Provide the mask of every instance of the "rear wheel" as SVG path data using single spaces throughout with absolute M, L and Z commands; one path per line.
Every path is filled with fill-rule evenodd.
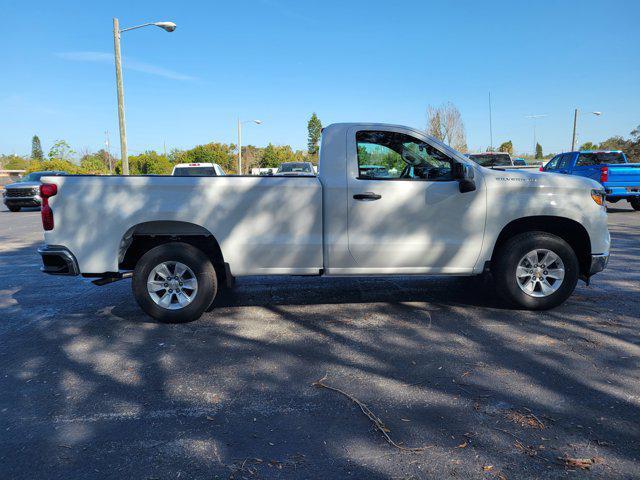
M 493 271 L 498 292 L 511 303 L 524 308 L 535 310 L 550 309 L 563 303 L 574 291 L 579 276 L 579 266 L 577 256 L 569 244 L 559 237 L 543 232 L 530 232 L 518 235 L 508 240 L 496 254 Z
M 640 211 L 640 197 L 633 197 L 629 202 L 633 209 L 637 211 Z
M 19 212 L 21 209 L 21 207 L 19 206 L 8 206 L 8 209 L 12 212 Z
M 173 323 L 187 322 L 198 319 L 214 300 L 217 292 L 216 272 L 208 257 L 200 250 L 189 244 L 178 242 L 173 242 L 156 247 L 148 251 L 137 263 L 133 275 L 132 288 L 136 300 L 145 313 L 162 322 Z

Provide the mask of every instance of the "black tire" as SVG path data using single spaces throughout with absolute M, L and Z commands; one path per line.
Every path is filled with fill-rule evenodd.
M 132 282 L 133 293 L 137 302 L 144 312 L 150 316 L 164 323 L 180 323 L 192 321 L 198 319 L 211 304 L 217 293 L 217 280 L 215 270 L 209 258 L 200 250 L 190 244 L 179 242 L 174 242 L 161 245 L 150 250 L 137 262 L 134 272 Z M 158 305 L 153 299 L 147 289 L 147 279 L 154 268 L 164 262 L 173 262 L 181 262 L 192 270 L 197 280 L 197 290 L 191 303 L 180 309 L 172 310 Z
M 513 237 L 506 241 L 496 253 L 492 271 L 497 290 L 510 304 L 523 308 L 533 310 L 544 310 L 556 307 L 564 302 L 574 291 L 579 275 L 579 264 L 576 254 L 569 244 L 559 237 L 543 232 L 527 232 Z M 565 268 L 564 279 L 556 291 L 545 297 L 536 297 L 526 293 L 520 288 L 516 275 L 516 270 L 521 259 L 528 253 L 536 249 L 547 249 L 559 256 Z
M 640 197 L 634 197 L 636 198 L 632 198 L 629 202 L 633 209 L 637 211 L 640 211 Z
M 20 212 L 21 208 L 20 206 L 8 206 L 8 209 L 12 212 Z

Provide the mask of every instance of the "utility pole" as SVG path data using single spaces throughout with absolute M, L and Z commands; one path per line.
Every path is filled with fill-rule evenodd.
M 124 100 L 123 83 L 121 61 L 120 34 L 119 22 L 117 18 L 113 18 L 114 47 L 117 88 L 118 115 L 119 121 L 120 143 L 121 150 L 122 172 L 123 175 L 129 175 L 129 166 L 127 152 L 126 127 L 125 120 Z
M 491 98 L 491 94 L 489 91 L 489 113 L 490 133 L 490 143 L 489 150 L 493 152 L 493 146 L 492 127 L 492 115 Z
M 241 121 L 239 116 L 237 121 L 238 137 L 238 175 L 242 175 L 242 123 L 254 123 L 259 125 L 263 122 L 260 120 L 251 120 Z
M 241 122 L 239 116 L 237 121 L 238 137 L 238 175 L 242 175 L 242 151 L 241 126 Z
M 111 174 L 113 174 L 113 170 L 112 159 L 110 153 L 110 149 L 109 132 L 105 130 L 105 149 L 107 153 L 107 157 L 109 168 L 110 175 Z
M 578 114 L 578 109 L 577 107 L 574 111 L 573 131 L 571 149 L 571 151 L 575 151 L 576 135 L 577 120 Z
M 174 22 L 161 22 L 147 23 L 127 28 L 121 30 L 119 26 L 119 22 L 117 18 L 113 18 L 114 47 L 117 88 L 118 112 L 121 150 L 122 170 L 123 175 L 129 175 L 129 165 L 127 151 L 126 129 L 125 122 L 124 99 L 121 58 L 120 37 L 121 33 L 149 26 L 156 26 L 168 32 L 172 32 L 177 28 Z

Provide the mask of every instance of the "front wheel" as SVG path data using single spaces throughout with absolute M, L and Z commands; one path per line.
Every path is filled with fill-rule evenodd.
M 151 249 L 136 263 L 132 283 L 132 289 L 137 302 L 145 313 L 162 322 L 171 323 L 181 323 L 198 319 L 214 300 L 217 292 L 216 272 L 208 257 L 200 250 L 189 244 L 178 242 L 172 242 Z
M 564 302 L 573 292 L 577 283 L 579 272 L 579 264 L 575 252 L 567 242 L 557 236 L 542 232 L 528 232 L 511 238 L 497 251 L 493 271 L 498 292 L 511 303 L 524 308 L 534 310 L 543 310 L 555 307 Z
M 640 197 L 633 197 L 629 202 L 633 209 L 637 211 L 640 211 Z

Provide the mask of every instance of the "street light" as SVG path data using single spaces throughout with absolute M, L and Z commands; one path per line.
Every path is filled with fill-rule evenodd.
M 579 113 L 578 114 L 579 111 L 577 107 L 574 112 L 573 132 L 572 139 L 571 151 L 574 151 L 575 149 L 576 138 L 577 120 Z M 597 111 L 594 111 L 590 112 L 586 112 L 597 116 L 601 116 L 603 112 Z
M 115 57 L 117 88 L 118 113 L 119 121 L 120 141 L 121 149 L 122 171 L 123 175 L 129 175 L 129 166 L 127 152 L 126 131 L 124 105 L 124 98 L 122 72 L 121 62 L 120 39 L 121 33 L 132 30 L 148 26 L 156 26 L 168 32 L 173 32 L 176 28 L 176 24 L 172 22 L 160 22 L 148 23 L 124 29 L 119 29 L 119 22 L 117 18 L 113 18 L 114 49 Z
M 242 125 L 246 123 L 254 123 L 259 125 L 263 122 L 260 120 L 251 120 L 241 121 L 239 117 L 238 118 L 237 126 L 238 130 L 238 175 L 242 175 L 242 150 L 241 152 L 242 144 Z

